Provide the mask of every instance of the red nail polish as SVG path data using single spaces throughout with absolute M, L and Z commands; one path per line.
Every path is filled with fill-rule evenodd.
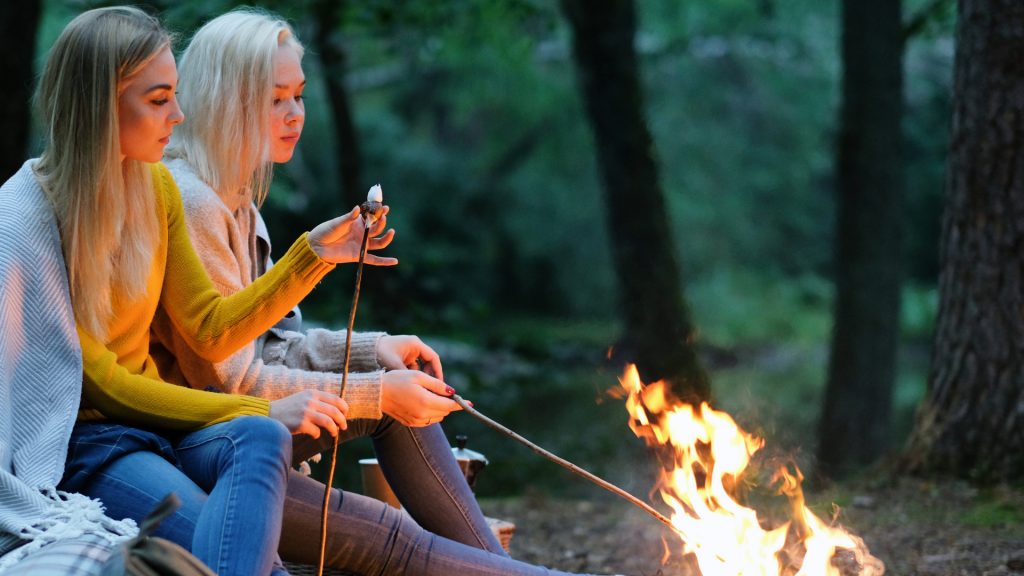
M 445 385 L 445 390 L 446 394 L 450 396 L 455 394 L 455 389 L 450 386 Z

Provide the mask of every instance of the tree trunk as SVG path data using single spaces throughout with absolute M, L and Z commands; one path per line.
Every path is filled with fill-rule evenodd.
M 889 0 L 844 0 L 842 12 L 842 101 L 837 166 L 838 192 L 836 278 L 836 301 L 828 381 L 820 424 L 819 471 L 828 476 L 840 476 L 876 460 L 886 450 L 890 432 L 891 401 L 900 329 L 902 205 L 904 190 L 901 119 L 903 108 L 902 70 L 903 36 L 900 2 Z
M 596 140 L 598 162 L 604 188 L 613 257 L 620 288 L 620 303 L 624 318 L 624 334 L 615 348 L 615 358 L 635 362 L 643 379 L 648 382 L 663 379 L 670 381 L 676 394 L 687 400 L 707 399 L 709 392 L 708 379 L 693 346 L 694 331 L 685 305 L 663 196 L 658 179 L 652 140 L 645 119 L 634 41 L 636 16 L 632 0 L 562 0 L 561 5 L 573 29 L 573 49 L 580 89 Z
M 918 412 L 916 424 L 902 462 L 906 470 L 921 473 L 951 474 L 984 482 L 1017 481 L 1024 472 L 1024 293 L 1022 277 L 1024 266 L 1024 84 L 1024 4 L 1018 0 L 963 0 L 959 1 L 954 79 L 954 106 L 945 207 L 940 248 L 939 309 L 928 392 Z
M 347 68 L 347 56 L 337 36 L 345 6 L 345 0 L 322 0 L 316 5 L 314 15 L 316 19 L 314 39 L 314 44 L 320 60 L 329 102 L 332 110 L 338 163 L 342 187 L 341 193 L 343 206 L 351 207 L 366 200 L 362 178 L 362 160 L 357 131 L 345 79 Z
M 4 181 L 20 168 L 26 158 L 31 116 L 31 99 L 34 78 L 33 66 L 37 31 L 41 8 L 41 0 L 27 0 L 15 2 L 6 2 L 0 9 L 0 40 L 3 56 L 0 60 L 0 76 L 4 81 L 4 89 L 0 91 L 0 125 L 3 129 L 0 133 L 0 182 Z

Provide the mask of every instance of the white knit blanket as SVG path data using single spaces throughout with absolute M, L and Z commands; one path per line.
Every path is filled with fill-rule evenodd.
M 104 535 L 113 543 L 136 533 L 134 521 L 114 521 L 103 514 L 102 504 L 81 495 L 58 492 L 56 486 L 62 477 L 68 444 L 80 401 L 82 377 L 81 352 L 74 322 L 58 229 L 50 206 L 32 172 L 30 160 L 0 188 L 0 570 L 48 542 L 80 536 L 87 531 Z

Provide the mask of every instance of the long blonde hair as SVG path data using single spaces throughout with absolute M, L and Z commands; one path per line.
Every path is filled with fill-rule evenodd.
M 196 32 L 179 61 L 179 105 L 190 120 L 175 132 L 165 154 L 171 158 L 182 158 L 190 164 L 200 178 L 220 194 L 238 193 L 247 196 L 246 200 L 262 204 L 269 189 L 273 166 L 270 156 L 270 120 L 274 83 L 274 60 L 278 47 L 286 45 L 294 46 L 301 56 L 303 49 L 287 22 L 264 11 L 247 8 L 233 11 L 213 19 Z
M 69 276 L 74 311 L 79 325 L 96 337 L 105 338 L 112 309 L 112 286 L 116 283 L 123 295 L 133 300 L 144 294 L 159 230 L 150 172 L 146 164 L 121 157 L 117 103 L 120 83 L 134 75 L 172 41 L 170 36 L 152 16 L 130 6 L 89 10 L 68 23 L 55 43 L 44 67 L 35 100 L 46 134 L 45 149 L 35 167 L 36 175 L 56 212 Z

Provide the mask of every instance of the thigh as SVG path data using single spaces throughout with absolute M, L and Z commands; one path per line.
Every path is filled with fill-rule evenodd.
M 397 530 L 413 533 L 423 532 L 407 514 L 378 500 L 357 494 L 341 491 L 335 488 L 331 493 L 326 559 L 329 566 L 369 574 L 379 574 L 388 554 Z M 289 475 L 285 502 L 280 551 L 282 558 L 287 561 L 316 565 L 319 559 L 320 527 L 322 505 L 325 484 L 294 472 Z
M 117 459 L 95 473 L 81 490 L 86 495 L 101 500 L 111 518 L 130 518 L 140 523 L 160 501 L 173 491 L 180 498 L 182 505 L 176 512 L 162 521 L 155 534 L 177 543 L 187 549 L 191 549 L 193 536 L 198 518 L 208 495 L 178 468 L 159 455 L 149 452 L 135 452 Z
M 252 479 L 278 467 L 285 468 L 291 459 L 291 436 L 282 424 L 267 417 L 253 416 L 242 416 L 229 421 L 204 428 L 185 435 L 174 442 L 174 453 L 182 469 L 206 492 L 212 492 L 227 470 L 232 469 L 248 479 Z
M 384 475 L 403 506 L 422 527 L 446 538 L 503 555 L 505 551 L 491 530 L 455 458 L 439 424 L 416 428 L 405 427 L 392 419 L 385 433 L 374 436 L 374 447 Z
M 333 447 L 333 438 L 325 429 L 321 429 L 320 437 L 316 438 L 305 434 L 300 434 L 293 437 L 293 465 L 297 465 L 301 462 L 325 452 L 329 453 Z M 382 419 L 358 419 L 348 420 L 348 428 L 340 432 L 339 442 L 344 443 L 354 439 L 378 435 L 388 428 L 387 423 L 391 418 L 385 415 Z

